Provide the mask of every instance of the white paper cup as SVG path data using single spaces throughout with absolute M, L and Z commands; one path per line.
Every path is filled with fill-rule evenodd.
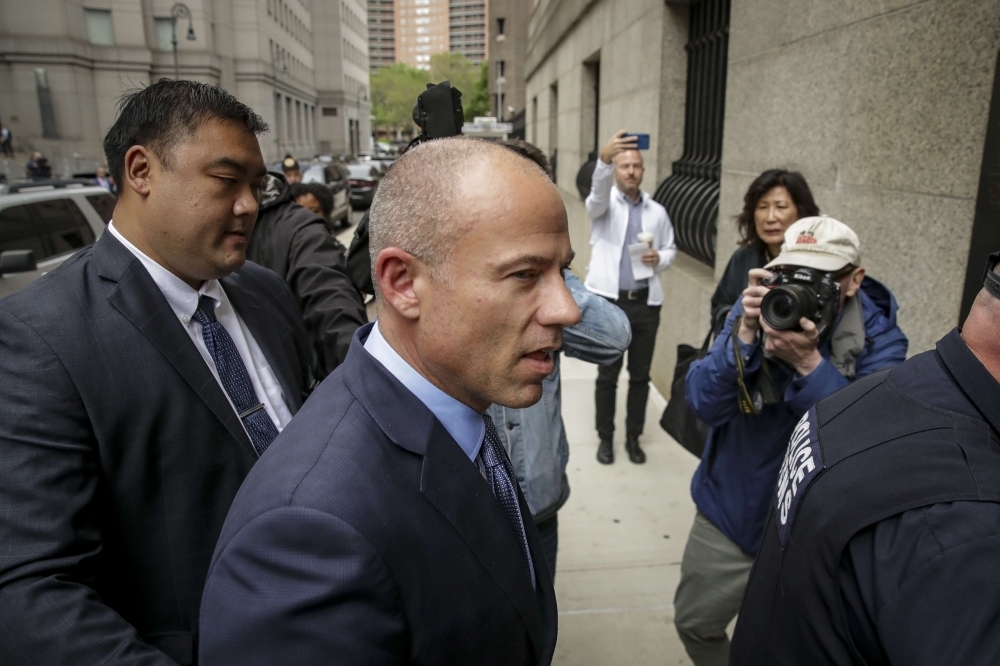
M 653 243 L 654 238 L 653 234 L 646 232 L 640 232 L 637 236 L 637 241 L 646 244 L 651 248 Z

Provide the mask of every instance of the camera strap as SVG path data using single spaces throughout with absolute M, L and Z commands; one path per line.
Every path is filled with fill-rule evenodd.
M 759 409 L 755 406 L 753 398 L 745 380 L 745 362 L 739 342 L 738 332 L 742 323 L 743 316 L 735 317 L 730 335 L 737 372 L 738 398 L 740 410 L 745 414 L 755 414 L 759 413 Z
M 738 399 L 740 410 L 745 414 L 759 414 L 765 405 L 777 404 L 783 401 L 784 392 L 791 379 L 779 390 L 775 385 L 771 370 L 771 364 L 766 355 L 761 359 L 761 367 L 751 389 L 745 376 L 745 361 L 742 354 L 737 333 L 744 317 L 740 316 L 734 320 L 731 336 L 737 373 Z

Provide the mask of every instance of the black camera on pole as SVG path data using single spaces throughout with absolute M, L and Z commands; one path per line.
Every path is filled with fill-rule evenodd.
M 801 330 L 800 319 L 804 317 L 814 322 L 821 339 L 830 332 L 838 314 L 840 305 L 841 288 L 836 274 L 804 267 L 775 270 L 770 279 L 762 281 L 762 285 L 771 288 L 761 302 L 761 315 L 770 327 L 776 330 Z
M 418 96 L 413 108 L 413 119 L 415 123 L 422 131 L 420 138 L 427 139 L 435 139 L 461 135 L 464 122 L 464 114 L 461 100 L 462 94 L 457 88 L 451 87 L 449 79 L 437 84 L 427 84 L 427 89 Z

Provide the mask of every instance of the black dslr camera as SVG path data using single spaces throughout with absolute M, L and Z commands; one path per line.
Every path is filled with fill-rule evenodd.
M 777 330 L 801 330 L 799 322 L 802 317 L 809 319 L 815 323 L 820 337 L 830 332 L 839 311 L 841 290 L 836 274 L 805 267 L 777 269 L 770 278 L 760 283 L 770 289 L 761 302 L 761 315 L 770 327 Z
M 462 94 L 457 88 L 451 87 L 449 79 L 437 84 L 427 84 L 427 89 L 419 95 L 414 105 L 412 114 L 414 122 L 422 131 L 420 138 L 428 140 L 461 135 L 464 121 L 464 114 L 461 100 Z

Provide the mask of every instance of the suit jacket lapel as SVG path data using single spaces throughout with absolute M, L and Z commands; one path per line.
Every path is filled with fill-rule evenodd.
M 424 460 L 421 482 L 421 492 L 428 500 L 457 530 L 478 559 L 515 606 L 526 627 L 537 654 L 539 647 L 539 608 L 517 537 L 496 497 L 476 466 L 435 418 Z M 541 547 L 532 528 L 535 544 L 529 544 L 535 568 L 547 567 L 543 557 L 539 563 L 536 553 L 541 555 Z M 522 515 L 527 523 L 531 521 L 530 513 L 518 490 Z
M 256 459 L 257 454 L 240 420 L 191 339 L 183 329 L 175 314 L 141 263 L 110 233 L 105 233 L 95 245 L 93 252 L 100 277 L 118 283 L 108 295 L 109 302 L 142 333 L 162 353 L 225 426 L 232 436 Z
M 285 357 L 283 351 L 289 346 L 282 342 L 291 334 L 290 327 L 280 318 L 267 314 L 266 305 L 262 309 L 261 304 L 264 297 L 247 285 L 237 271 L 220 281 L 233 307 L 250 331 L 268 362 L 271 369 L 282 388 L 286 404 L 292 414 L 296 413 L 302 404 L 302 389 L 293 377 L 292 368 L 297 366 L 299 360 Z
M 517 609 L 535 648 L 539 653 L 539 607 L 517 538 L 492 490 L 473 463 L 425 405 L 362 348 L 372 325 L 368 324 L 356 333 L 343 368 L 346 385 L 387 436 L 398 446 L 424 457 L 420 491 L 461 536 L 476 557 Z M 539 581 L 542 575 L 537 569 L 546 566 L 534 526 L 526 525 L 526 530 L 530 532 L 529 545 Z M 531 521 L 528 507 L 518 492 L 521 509 L 526 521 Z M 543 576 L 550 591 L 551 580 L 546 570 Z

